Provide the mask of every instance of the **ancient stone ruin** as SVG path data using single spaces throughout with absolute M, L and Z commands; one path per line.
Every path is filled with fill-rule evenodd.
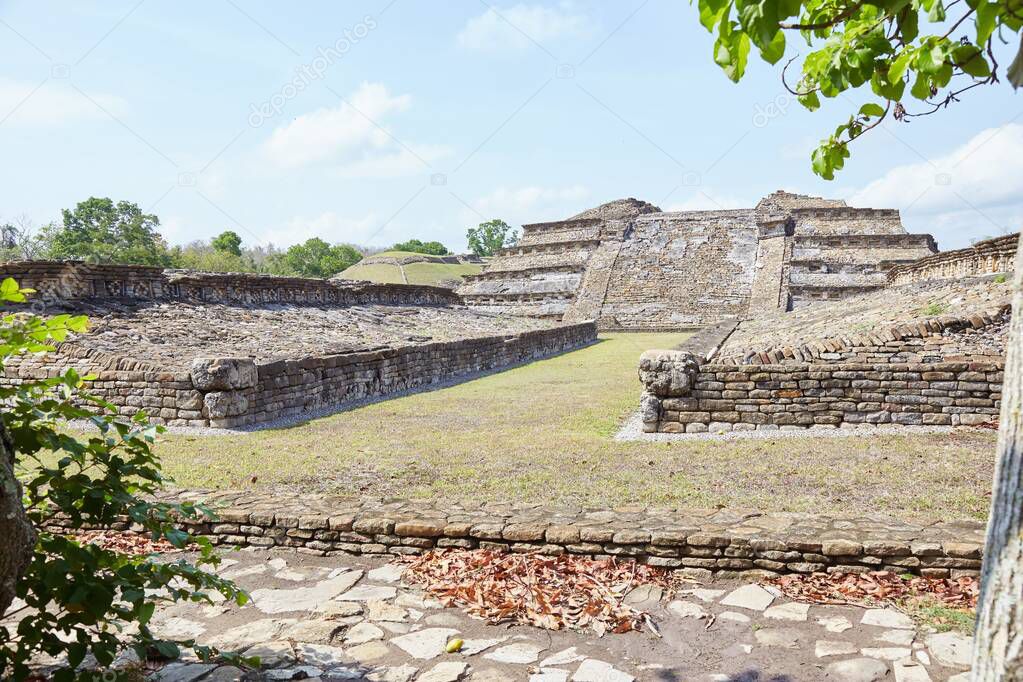
M 595 319 L 600 329 L 642 330 L 695 328 L 733 318 L 740 319 L 778 310 L 790 310 L 815 302 L 846 298 L 885 287 L 889 270 L 938 252 L 932 236 L 905 232 L 897 210 L 851 208 L 841 201 L 778 192 L 765 197 L 753 209 L 680 212 L 667 212 L 634 198 L 611 202 L 563 221 L 525 225 L 520 243 L 501 251 L 479 275 L 471 276 L 458 291 L 470 306 L 493 312 L 537 317 L 569 322 Z
M 96 377 L 88 389 L 129 416 L 144 408 L 154 422 L 180 426 L 239 427 L 329 411 L 361 401 L 459 379 L 577 348 L 596 339 L 593 323 L 556 324 L 525 318 L 502 318 L 466 308 L 451 290 L 439 287 L 362 283 L 261 275 L 177 272 L 148 267 L 88 264 L 79 262 L 25 262 L 3 264 L 2 274 L 38 291 L 33 304 L 48 314 L 71 312 L 90 316 L 91 330 L 58 346 L 57 353 L 23 357 L 7 365 L 4 382 L 51 376 L 69 366 Z
M 905 233 L 896 211 L 849 208 L 844 202 L 777 192 L 747 210 L 671 213 L 634 199 L 614 201 L 560 222 L 526 225 L 521 243 L 505 250 L 455 292 L 442 287 L 183 271 L 77 262 L 19 262 L 2 264 L 1 273 L 39 291 L 32 304 L 47 311 L 90 315 L 92 330 L 62 343 L 55 354 L 23 357 L 7 366 L 4 382 L 48 376 L 69 365 L 97 377 L 90 389 L 128 415 L 143 407 L 155 421 L 181 426 L 238 427 L 315 415 L 368 400 L 467 377 L 576 348 L 594 341 L 597 329 L 642 330 L 703 329 L 681 349 L 648 352 L 641 364 L 644 428 L 649 431 L 688 432 L 894 424 L 955 426 L 987 422 L 998 414 L 1009 295 L 1006 278 L 992 274 L 1011 270 L 1017 236 L 1008 236 L 940 255 L 931 236 Z
M 645 431 L 689 433 L 815 428 L 851 428 L 880 424 L 936 426 L 978 425 L 994 421 L 999 413 L 1012 286 L 1006 274 L 1013 270 L 1018 234 L 979 243 L 971 248 L 934 255 L 889 269 L 883 288 L 789 312 L 775 311 L 742 320 L 726 321 L 694 335 L 679 349 L 644 353 L 640 363 L 640 378 L 645 386 L 641 410 Z

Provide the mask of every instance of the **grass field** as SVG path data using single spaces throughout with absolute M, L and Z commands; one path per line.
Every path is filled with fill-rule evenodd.
M 426 285 L 435 285 L 442 282 L 458 281 L 464 275 L 478 274 L 482 268 L 478 265 L 445 263 L 429 255 L 398 251 L 389 251 L 376 254 L 342 272 L 341 276 L 349 279 L 366 280 L 381 283 L 404 283 Z M 410 263 L 402 266 L 393 263 L 377 262 L 373 260 L 382 257 L 415 257 L 427 259 L 422 261 Z
M 674 443 L 614 442 L 611 436 L 638 404 L 637 359 L 644 349 L 675 346 L 683 337 L 677 334 L 610 334 L 589 348 L 442 389 L 381 402 L 284 429 L 217 436 L 167 435 L 158 448 L 168 473 L 182 486 L 232 488 L 285 486 L 350 494 L 506 501 L 554 501 L 599 506 L 633 503 L 709 507 L 716 506 L 855 514 L 880 512 L 907 518 L 983 518 L 987 511 L 996 436 L 988 431 L 961 431 L 950 434 L 823 439 L 810 437 Z

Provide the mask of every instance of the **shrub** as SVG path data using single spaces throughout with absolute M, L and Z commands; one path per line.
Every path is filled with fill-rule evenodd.
M 154 502 L 151 497 L 166 483 L 152 447 L 160 427 L 150 425 L 141 411 L 128 421 L 117 417 L 115 407 L 83 391 L 86 379 L 70 368 L 59 376 L 0 388 L 3 417 L 0 428 L 5 454 L 12 452 L 24 486 L 24 513 L 38 535 L 26 568 L 15 586 L 15 596 L 24 602 L 5 616 L 18 618 L 14 632 L 0 627 L 0 679 L 25 679 L 31 659 L 37 655 L 66 656 L 66 667 L 53 674 L 58 682 L 74 679 L 74 669 L 91 653 L 100 666 L 108 666 L 126 643 L 141 657 L 177 658 L 181 646 L 192 648 L 201 659 L 209 660 L 219 653 L 192 641 L 174 642 L 158 639 L 148 626 L 158 603 L 187 601 L 212 603 L 213 591 L 244 605 L 248 596 L 229 582 L 201 569 L 219 563 L 209 541 L 176 528 L 173 521 L 213 516 L 203 505 Z M 59 315 L 47 319 L 22 312 L 6 312 L 0 324 L 0 370 L 16 356 L 52 351 L 51 343 L 63 341 L 69 333 L 85 331 L 87 318 Z M 94 526 L 104 527 L 126 519 L 154 540 L 165 540 L 177 548 L 193 547 L 198 554 L 194 565 L 186 560 L 158 561 L 150 556 L 134 556 L 74 540 L 73 531 Z M 0 286 L 0 303 L 24 303 L 27 292 L 9 277 Z M 87 421 L 96 432 L 86 438 L 77 438 L 61 427 L 70 420 Z M 0 481 L 8 491 L 18 486 L 12 481 Z M 5 552 L 17 552 L 19 547 L 6 546 Z M 228 656 L 238 663 L 252 662 Z

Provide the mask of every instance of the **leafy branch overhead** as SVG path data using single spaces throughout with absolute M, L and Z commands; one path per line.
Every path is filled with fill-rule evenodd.
M 817 0 L 698 0 L 700 21 L 715 37 L 714 58 L 732 81 L 740 81 L 746 70 L 751 46 L 755 46 L 764 60 L 774 65 L 785 55 L 787 34 L 798 33 L 812 50 L 803 60 L 801 78 L 793 85 L 785 80 L 785 87 L 810 111 L 820 108 L 822 97 L 831 98 L 868 84 L 876 100 L 863 105 L 812 153 L 813 171 L 829 181 L 844 166 L 849 144 L 890 116 L 898 121 L 931 114 L 957 101 L 966 90 L 999 82 L 997 54 L 1010 42 L 1013 50 L 1023 23 L 1023 0 Z M 1023 82 L 1023 43 L 1004 75 L 1015 88 Z

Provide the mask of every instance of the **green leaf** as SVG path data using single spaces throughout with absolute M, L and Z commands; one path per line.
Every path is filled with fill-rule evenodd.
M 730 8 L 730 0 L 700 0 L 699 5 L 700 22 L 708 31 L 713 32 L 715 26 L 717 26 L 721 20 L 723 15 L 727 14 L 726 10 Z
M 936 0 L 930 10 L 928 16 L 929 21 L 933 23 L 939 23 L 945 21 L 946 17 L 945 9 L 942 0 Z
M 774 64 L 778 62 L 784 54 L 786 43 L 784 31 L 778 30 L 771 42 L 765 47 L 761 49 L 761 57 L 770 64 Z
M 883 116 L 885 112 L 885 109 L 877 103 L 867 103 L 860 108 L 859 113 L 864 116 L 879 117 Z
M 1006 73 L 1010 84 L 1016 89 L 1023 85 L 1023 36 L 1021 36 L 1021 43 L 1020 48 L 1015 58 L 1009 67 Z
M 918 73 L 915 81 L 911 89 L 911 94 L 918 99 L 923 100 L 929 99 L 931 95 L 930 90 L 930 84 L 928 78 L 922 73 Z
M 976 17 L 975 22 L 977 30 L 977 36 L 976 43 L 983 46 L 991 36 L 995 28 L 997 19 L 1000 11 L 1000 7 L 998 3 L 981 0 L 976 9 Z
M 820 106 L 820 101 L 816 92 L 812 92 L 806 93 L 808 94 L 799 95 L 797 99 L 804 107 L 810 111 L 816 111 Z
M 914 52 L 910 49 L 906 49 L 893 61 L 888 73 L 889 81 L 893 81 L 902 80 L 914 56 Z

